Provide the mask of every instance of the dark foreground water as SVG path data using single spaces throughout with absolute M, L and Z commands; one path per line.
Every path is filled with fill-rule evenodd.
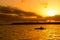
M 0 40 L 60 40 L 60 24 L 34 24 L 30 25 L 32 24 L 28 25 L 27 24 L 25 25 L 0 25 Z M 39 28 L 40 27 L 42 26 L 47 29 L 41 30 L 37 30 L 34 28 Z

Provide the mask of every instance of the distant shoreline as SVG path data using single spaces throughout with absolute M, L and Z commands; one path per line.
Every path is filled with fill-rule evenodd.
M 23 23 L 17 23 L 5 24 L 0 24 L 1 25 L 27 25 L 32 24 L 30 25 L 37 24 L 60 24 L 60 22 L 43 22 L 39 23 L 35 22 L 27 22 Z
M 32 22 L 30 23 L 13 23 L 10 25 L 15 25 L 26 24 L 60 24 L 60 22 L 49 22 L 37 23 Z

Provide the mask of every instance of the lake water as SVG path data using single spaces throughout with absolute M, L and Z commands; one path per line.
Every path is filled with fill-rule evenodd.
M 29 25 L 25 24 L 27 25 L 0 25 L 0 40 L 60 40 L 60 25 L 58 24 L 27 24 Z M 40 27 L 42 26 L 47 29 L 41 30 L 37 30 L 34 28 L 39 28 Z

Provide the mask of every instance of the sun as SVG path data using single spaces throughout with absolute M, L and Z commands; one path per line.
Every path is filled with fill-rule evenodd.
M 46 12 L 48 17 L 49 16 L 54 16 L 58 13 L 57 12 L 56 10 L 48 10 Z
M 43 16 L 44 17 L 50 16 L 54 16 L 58 14 L 58 9 L 48 8 L 40 10 L 40 12 L 38 14 Z M 41 15 L 40 13 L 41 12 Z

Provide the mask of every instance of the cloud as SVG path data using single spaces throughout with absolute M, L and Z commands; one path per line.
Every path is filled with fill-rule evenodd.
M 28 16 L 37 16 L 35 13 L 31 12 L 27 12 L 20 10 L 16 8 L 13 8 L 9 6 L 0 6 L 0 13 L 7 14 L 16 14 Z
M 10 15 L 0 14 L 0 22 L 9 23 L 7 22 L 11 23 L 17 21 L 21 20 L 20 19 L 19 16 L 14 16 Z
M 19 9 L 8 6 L 0 6 L 0 23 L 10 23 L 15 22 L 28 20 L 29 19 L 24 19 L 23 16 L 29 17 L 30 16 L 36 16 L 40 17 L 35 13 L 31 12 L 27 12 L 20 10 Z M 30 19 L 29 20 L 30 22 Z

